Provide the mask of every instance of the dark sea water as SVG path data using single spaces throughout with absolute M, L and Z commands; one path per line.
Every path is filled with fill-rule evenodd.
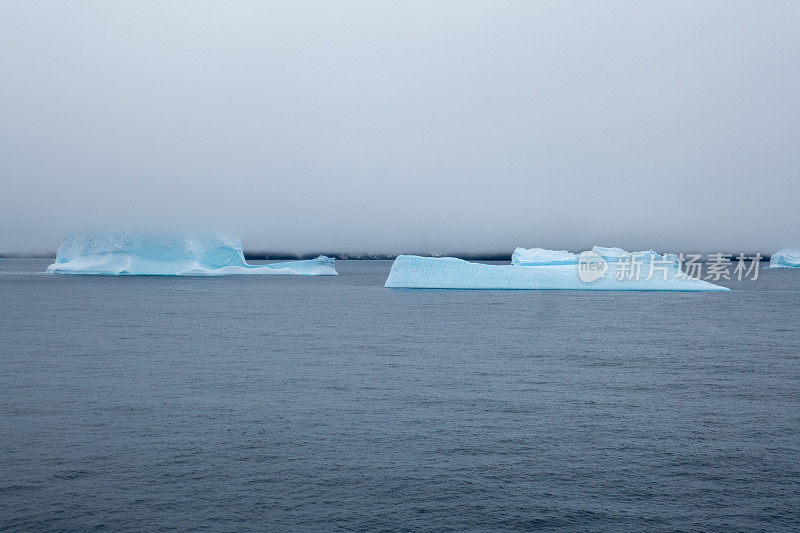
M 604 293 L 560 291 L 452 291 L 384 289 L 389 261 L 339 261 L 339 278 L 243 277 L 213 278 L 101 277 L 40 274 L 48 260 L 0 260 L 0 529 L 72 530 L 377 531 L 583 530 L 588 531 L 790 531 L 800 526 L 800 271 L 762 271 L 759 281 L 728 282 L 732 293 Z

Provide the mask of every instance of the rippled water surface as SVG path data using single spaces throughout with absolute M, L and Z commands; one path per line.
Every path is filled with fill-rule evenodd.
M 392 290 L 382 287 L 391 261 L 339 261 L 340 277 L 261 277 L 189 278 L 40 275 L 48 260 L 0 260 L 0 529 L 88 530 L 194 529 L 223 530 L 592 530 L 793 530 L 800 519 L 800 271 L 762 271 L 759 281 L 728 282 L 732 293 L 604 293 L 557 291 L 468 291 Z

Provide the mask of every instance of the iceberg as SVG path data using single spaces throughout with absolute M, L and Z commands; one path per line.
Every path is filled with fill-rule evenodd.
M 660 255 L 652 251 L 628 253 L 620 249 L 595 247 L 591 250 L 577 255 L 564 251 L 552 251 L 539 249 L 527 250 L 519 248 L 515 251 L 516 265 L 494 265 L 470 262 L 451 257 L 437 258 L 406 255 L 397 256 L 384 286 L 393 288 L 486 289 L 524 289 L 634 291 L 729 291 L 730 289 L 688 276 L 681 271 L 677 256 L 672 254 Z
M 800 248 L 785 248 L 771 255 L 769 268 L 800 268 Z
M 55 262 L 48 267 L 47 271 L 53 273 L 115 275 L 190 275 L 194 276 L 245 275 L 337 275 L 334 259 L 324 256 L 311 260 L 293 261 L 260 265 L 250 265 L 245 260 L 241 241 L 235 236 L 220 233 L 200 234 L 182 234 L 118 232 L 76 234 L 67 238 L 58 250 Z

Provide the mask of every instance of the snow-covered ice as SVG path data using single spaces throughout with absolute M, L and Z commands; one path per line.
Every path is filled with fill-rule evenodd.
M 559 251 L 540 248 L 535 248 L 527 249 L 519 247 L 514 250 L 512 257 L 512 265 L 521 266 L 535 266 L 565 264 L 577 264 L 578 259 L 578 255 L 564 250 Z
M 571 265 L 578 265 L 580 255 L 564 250 L 552 250 L 541 248 L 534 248 L 528 249 L 517 247 L 512 254 L 512 265 L 519 266 Z M 629 261 L 634 260 L 648 264 L 652 261 L 656 263 L 670 263 L 672 269 L 679 269 L 678 256 L 674 254 L 667 254 L 661 255 L 652 250 L 629 252 L 623 249 L 615 247 L 605 247 L 595 246 L 590 250 L 601 257 L 607 262 Z
M 311 260 L 293 261 L 263 265 L 250 265 L 245 260 L 241 241 L 236 236 L 220 233 L 186 234 L 119 232 L 78 233 L 67 238 L 58 251 L 55 262 L 48 267 L 47 272 L 80 274 L 129 275 L 210 275 L 337 275 L 333 258 L 322 256 Z
M 544 259 L 566 261 L 566 252 L 544 253 L 539 251 L 532 254 L 526 259 L 540 261 L 536 266 L 508 265 L 493 265 L 474 263 L 451 257 L 437 258 L 403 255 L 397 257 L 386 282 L 385 287 L 402 288 L 482 289 L 555 289 L 588 290 L 665 291 L 728 291 L 728 288 L 690 277 L 680 271 L 676 256 L 668 255 L 662 256 L 651 251 L 629 254 L 623 250 L 595 248 L 590 252 L 584 252 L 569 263 L 540 263 Z M 517 261 L 522 260 L 522 254 L 517 254 Z
M 771 255 L 770 260 L 770 268 L 800 268 L 800 248 L 785 248 Z

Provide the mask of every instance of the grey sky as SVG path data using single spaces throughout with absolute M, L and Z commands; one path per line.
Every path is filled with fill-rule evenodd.
M 581 249 L 596 244 L 633 248 L 770 251 L 800 242 L 800 2 L 498 2 L 32 2 L 0 1 L 0 253 L 53 250 L 68 230 L 105 227 L 219 228 L 237 233 L 250 249 L 384 251 L 507 251 L 518 245 Z

